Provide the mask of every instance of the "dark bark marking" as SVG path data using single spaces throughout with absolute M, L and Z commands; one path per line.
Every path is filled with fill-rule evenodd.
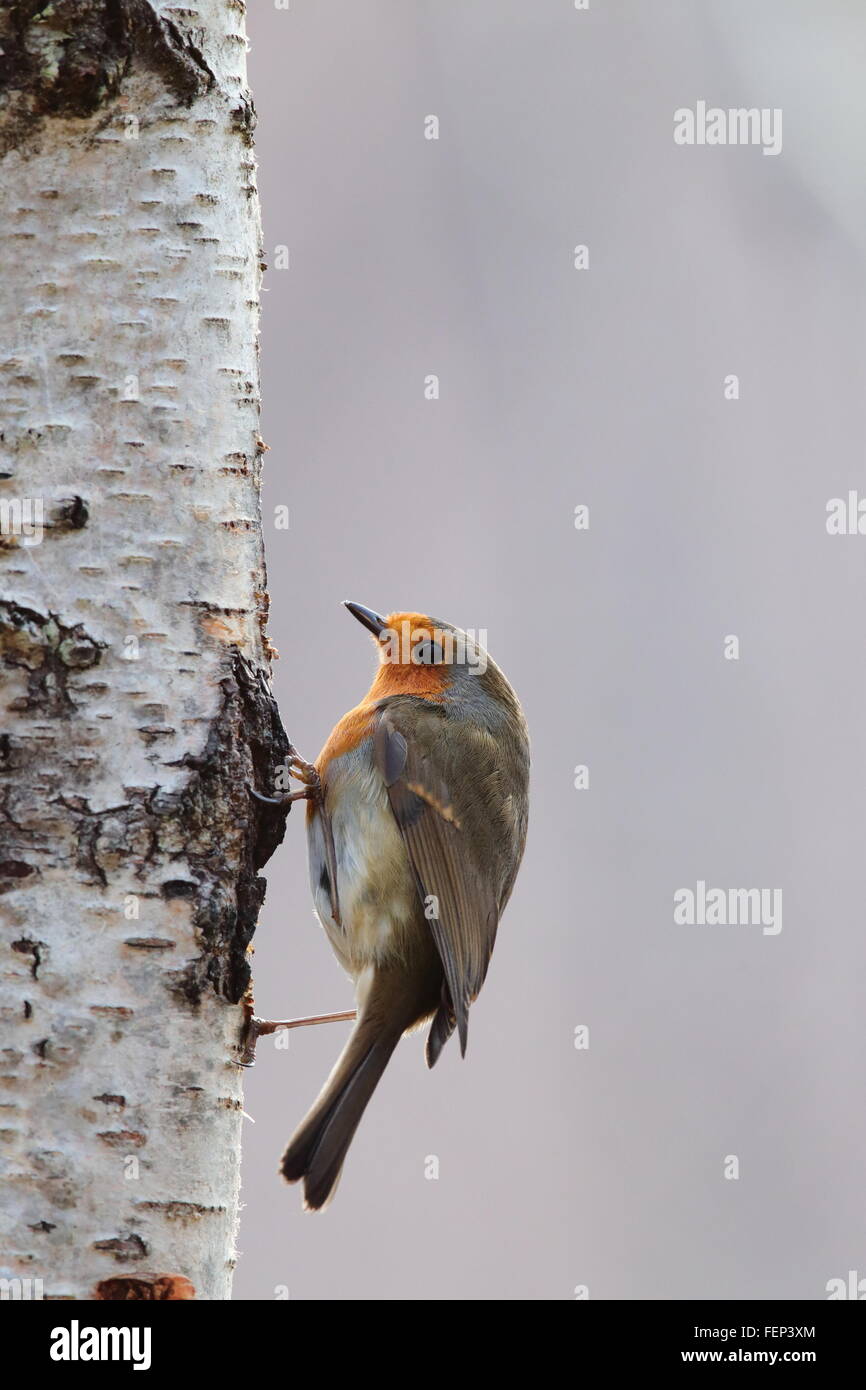
M 224 1216 L 226 1212 L 225 1206 L 208 1206 L 198 1203 L 175 1200 L 158 1201 L 157 1200 L 135 1202 L 137 1210 L 156 1212 L 166 1217 L 167 1220 L 190 1224 L 199 1220 L 203 1217 L 215 1215 Z
M 164 899 L 169 900 L 195 898 L 199 886 L 192 880 L 178 879 L 180 880 L 168 880 L 161 885 L 161 894 Z
M 140 1148 L 146 1145 L 147 1139 L 145 1135 L 139 1131 L 127 1130 L 111 1131 L 99 1132 L 96 1137 L 110 1147 L 125 1149 L 130 1147 Z
M 264 671 L 232 649 L 230 671 L 221 682 L 221 701 L 202 752 L 181 760 L 190 777 L 180 791 L 168 793 L 158 786 L 127 788 L 124 804 L 94 811 L 85 796 L 70 792 L 50 799 L 70 813 L 78 868 L 91 881 L 107 889 L 118 866 L 133 863 L 143 879 L 165 864 L 166 880 L 160 887 L 164 899 L 188 898 L 200 953 L 193 963 L 174 973 L 170 987 L 194 1008 L 210 988 L 233 1004 L 241 1001 L 252 977 L 248 952 L 267 885 L 258 873 L 284 838 L 286 816 L 252 800 L 248 787 L 271 789 L 288 754 L 289 743 Z M 53 613 L 42 614 L 11 601 L 0 601 L 0 664 L 24 671 L 28 690 L 12 706 L 39 716 L 70 717 L 77 710 L 68 686 L 70 676 L 98 665 L 106 644 L 91 637 L 82 625 L 67 626 Z M 0 863 L 0 890 L 20 887 L 39 867 L 9 853 Z M 134 936 L 124 944 L 135 949 L 171 950 L 176 943 L 163 937 Z M 26 941 L 15 948 L 33 953 L 35 975 L 39 962 L 37 944 Z M 167 877 L 178 860 L 185 866 L 184 877 Z M 7 799 L 0 812 L 13 825 Z
M 196 1296 L 195 1286 L 183 1275 L 143 1275 L 139 1276 L 119 1276 L 101 1281 L 96 1286 L 94 1298 L 98 1300 L 119 1301 L 164 1301 L 193 1300 Z
M 11 949 L 18 953 L 31 955 L 31 974 L 34 979 L 38 978 L 38 973 L 42 958 L 41 951 L 42 943 L 29 938 L 21 938 L 11 943 Z
M 167 17 L 158 15 L 147 0 L 19 0 L 11 0 L 0 17 L 0 155 L 26 141 L 44 119 L 56 116 L 89 118 L 119 95 L 123 82 L 136 63 L 156 74 L 177 102 L 187 105 L 212 87 L 215 79 L 198 46 Z
M 288 754 L 289 742 L 264 673 L 235 651 L 231 676 L 222 681 L 223 700 L 202 755 L 186 762 L 193 767 L 190 781 L 182 794 L 178 815 L 185 843 L 185 854 L 199 883 L 193 922 L 205 948 L 200 958 L 177 979 L 176 990 L 193 1006 L 197 1005 L 205 988 L 210 987 L 234 1004 L 242 999 L 251 978 L 248 950 L 265 893 L 266 881 L 257 874 L 285 837 L 285 817 L 271 815 L 250 798 L 247 785 L 271 787 Z M 213 838 L 216 826 L 235 828 L 234 852 L 227 867 L 224 846 Z
M 124 1236 L 118 1236 L 98 1242 L 94 1242 L 92 1247 L 96 1252 L 112 1255 L 118 1262 L 132 1261 L 145 1258 L 148 1252 L 148 1247 L 140 1236 L 135 1233 L 129 1233 Z
M 95 812 L 83 796 L 63 796 L 56 800 L 74 815 L 78 867 L 98 884 L 108 887 L 114 864 L 137 860 L 142 877 L 158 864 L 185 861 L 189 877 L 165 879 L 160 891 L 165 900 L 188 899 L 201 952 L 195 961 L 175 974 L 170 988 L 194 1008 L 209 988 L 233 1004 L 242 1000 L 251 976 L 248 952 L 267 885 L 258 873 L 284 838 L 286 816 L 252 800 L 247 787 L 271 788 L 288 755 L 289 743 L 263 669 L 254 666 L 235 649 L 231 658 L 231 673 L 220 682 L 221 701 L 202 753 L 185 755 L 181 762 L 190 777 L 181 791 L 167 794 L 158 787 L 129 789 L 129 800 L 122 805 Z M 125 940 L 128 948 L 171 951 L 175 944 L 169 937 L 137 936 Z
M 105 644 L 92 639 L 81 624 L 66 627 L 54 613 L 43 614 L 11 601 L 0 601 L 0 663 L 9 668 L 18 668 L 27 672 L 27 694 L 11 702 L 10 709 L 58 717 L 67 716 L 76 708 L 67 688 L 70 673 L 88 669 L 98 664 Z

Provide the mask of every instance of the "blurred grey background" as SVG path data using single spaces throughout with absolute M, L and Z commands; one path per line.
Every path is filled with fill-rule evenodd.
M 864 870 L 864 537 L 826 534 L 827 499 L 864 489 L 865 13 L 856 0 L 602 3 L 577 12 L 570 0 L 292 0 L 289 11 L 255 0 L 248 12 L 267 261 L 287 245 L 291 268 L 266 274 L 262 347 L 267 477 L 265 511 L 278 693 L 290 736 L 308 758 L 372 679 L 374 650 L 339 600 L 418 610 L 488 632 L 490 649 L 522 695 L 533 737 L 533 800 L 528 849 L 462 1061 L 454 1044 L 428 1074 L 420 1035 L 402 1043 L 362 1123 L 331 1210 L 309 1216 L 275 1174 L 280 1152 L 343 1046 L 347 1024 L 294 1032 L 287 1052 L 265 1039 L 249 1077 L 237 1298 L 356 1299 L 570 1299 L 582 1284 L 593 1298 L 824 1298 L 827 1280 L 866 1269 L 866 1121 L 863 1104 Z M 351 991 L 311 913 L 302 814 L 293 814 L 270 880 L 254 955 L 257 1011 L 272 1018 L 352 1007 Z M 783 108 L 783 153 L 674 145 L 673 110 L 707 104 Z M 673 892 L 703 879 L 713 886 L 782 888 L 784 929 L 674 925 Z M 590 506 L 590 530 L 574 530 L 575 505 Z M 440 400 L 424 400 L 424 377 L 440 376 Z M 739 636 L 740 661 L 723 659 L 726 635 Z M 740 400 L 724 400 L 727 374 L 740 376 Z M 575 765 L 589 766 L 590 789 L 574 790 Z M 290 506 L 290 531 L 273 528 L 278 505 Z M 578 243 L 589 246 L 589 270 L 572 267 Z M 424 139 L 426 116 L 439 116 L 440 140 Z M 740 1179 L 725 1180 L 726 1155 L 739 1157 Z M 590 1049 L 574 1049 L 577 1026 L 590 1027 Z M 439 1158 L 439 1180 L 424 1177 L 427 1156 Z

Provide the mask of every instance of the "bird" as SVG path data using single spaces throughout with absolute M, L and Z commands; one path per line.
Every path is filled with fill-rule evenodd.
M 469 1009 L 484 984 L 502 913 L 512 892 L 527 836 L 530 750 L 526 720 L 514 689 L 474 635 L 425 614 L 397 611 L 386 615 L 349 600 L 344 606 L 372 635 L 379 655 L 375 676 L 365 698 L 338 722 L 313 765 L 294 754 L 290 770 L 304 785 L 291 799 L 305 798 L 310 877 L 316 913 L 337 959 L 354 982 L 357 1006 L 353 1030 L 320 1094 L 290 1140 L 281 1160 L 281 1174 L 291 1184 L 302 1180 L 305 1209 L 322 1210 L 331 1200 L 360 1119 L 401 1037 L 430 1021 L 424 1056 L 431 1068 L 456 1030 L 461 1054 L 466 1053 Z

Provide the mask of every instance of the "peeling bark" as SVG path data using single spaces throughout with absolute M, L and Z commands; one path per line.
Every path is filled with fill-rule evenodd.
M 289 747 L 270 690 L 259 488 L 261 461 L 257 344 L 261 246 L 251 141 L 254 113 L 245 85 L 244 7 L 236 0 L 204 0 L 186 9 L 139 0 L 21 0 L 0 12 L 0 223 L 5 271 L 0 292 L 0 1045 L 0 1154 L 7 1191 L 0 1223 L 0 1275 L 41 1279 L 50 1298 L 229 1298 L 237 1208 L 241 1110 L 237 1047 L 249 1008 L 250 944 L 266 886 L 259 872 L 283 836 L 284 822 L 250 800 L 247 786 L 271 787 Z

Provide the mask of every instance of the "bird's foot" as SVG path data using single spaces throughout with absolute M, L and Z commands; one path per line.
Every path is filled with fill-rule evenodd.
M 287 815 L 294 801 L 306 799 L 312 801 L 318 809 L 320 815 L 325 845 L 325 851 L 330 887 L 331 915 L 337 925 L 342 926 L 337 886 L 337 859 L 331 822 L 325 808 L 325 799 L 320 775 L 315 765 L 302 758 L 290 743 L 287 753 L 286 765 L 289 775 L 302 782 L 301 790 L 291 793 L 287 792 L 277 797 L 265 797 L 247 783 L 248 791 L 258 802 L 275 807 Z
M 290 747 L 287 762 L 291 775 L 303 784 L 309 794 L 320 798 L 321 792 L 321 783 L 319 773 L 315 765 L 302 758 L 293 747 Z
M 356 1010 L 338 1012 L 281 1021 L 269 1021 L 261 1019 L 254 1015 L 250 1017 L 243 1037 L 238 1065 L 245 1067 L 252 1066 L 255 1060 L 256 1046 L 259 1038 L 282 1029 L 289 1029 L 338 1021 L 355 1020 Z
M 288 774 L 302 783 L 301 789 L 295 792 L 285 792 L 275 797 L 265 796 L 247 783 L 248 789 L 251 796 L 262 804 L 273 806 L 288 813 L 292 803 L 299 800 L 310 799 L 320 804 L 322 800 L 322 790 L 320 777 L 315 765 L 301 758 L 293 746 L 289 745 L 286 763 Z
M 308 798 L 308 792 L 305 788 L 299 792 L 272 797 L 266 796 L 260 793 L 248 783 L 247 788 L 250 795 L 260 803 L 278 808 L 287 812 L 293 802 Z

